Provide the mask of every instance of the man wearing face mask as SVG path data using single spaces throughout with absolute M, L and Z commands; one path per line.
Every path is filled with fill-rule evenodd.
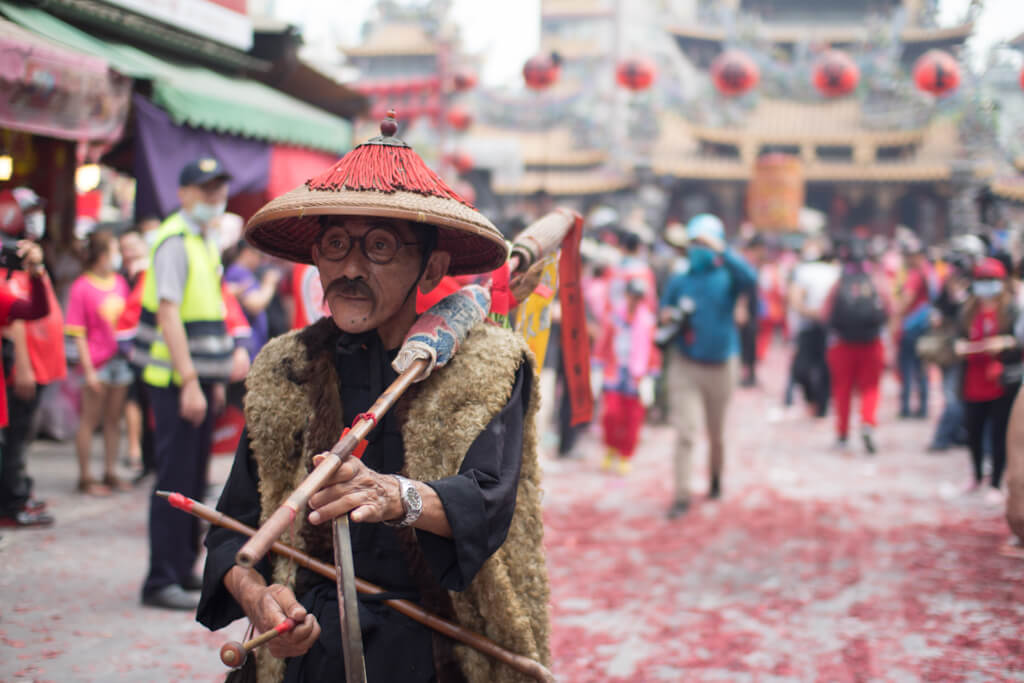
M 757 273 L 742 257 L 727 246 L 722 221 L 712 214 L 699 214 L 687 226 L 689 270 L 671 277 L 662 299 L 662 323 L 671 322 L 672 310 L 692 310 L 685 331 L 676 338 L 676 353 L 669 352 L 669 390 L 670 418 L 677 433 L 675 456 L 675 496 L 668 517 L 675 518 L 685 513 L 689 506 L 691 461 L 702 411 L 710 444 L 710 471 L 709 496 L 717 499 L 721 494 L 721 480 L 724 463 L 724 435 L 725 417 L 732 390 L 736 383 L 739 336 L 734 317 L 736 302 L 741 293 L 756 287 Z
M 136 334 L 133 361 L 141 367 L 155 422 L 156 489 L 178 491 L 200 499 L 204 493 L 214 417 L 224 404 L 225 384 L 230 375 L 235 343 L 226 330 L 224 305 L 221 295 L 221 266 L 218 247 L 212 227 L 226 209 L 230 176 L 216 159 L 204 158 L 184 166 L 179 178 L 181 209 L 164 220 L 154 241 L 143 290 L 142 310 Z M 153 495 L 149 514 L 150 568 L 142 590 L 142 603 L 155 607 L 189 610 L 197 605 L 200 583 L 192 569 L 198 552 L 199 532 L 197 521 L 170 509 L 162 500 Z
M 3 330 L 5 356 L 12 361 L 8 369 L 6 390 L 9 418 L 9 423 L 2 431 L 2 453 L 0 459 L 0 526 L 37 527 L 51 525 L 54 520 L 47 510 L 46 502 L 33 498 L 33 483 L 26 470 L 25 454 L 42 395 L 47 386 L 58 382 L 66 376 L 63 329 L 63 316 L 49 277 L 44 271 L 41 279 L 49 306 L 49 312 L 37 321 L 13 320 Z M 39 242 L 45 234 L 46 220 L 43 201 L 31 188 L 19 187 L 0 195 L 0 231 L 13 238 Z M 25 299 L 30 298 L 31 278 L 24 270 L 16 268 L 11 270 L 0 269 L 0 276 L 15 297 Z

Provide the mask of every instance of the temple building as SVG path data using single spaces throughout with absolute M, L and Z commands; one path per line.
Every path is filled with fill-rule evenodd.
M 916 91 L 910 71 L 915 60 L 930 49 L 941 49 L 956 55 L 973 28 L 969 19 L 953 27 L 936 26 L 936 3 L 925 0 L 851 0 L 836 4 L 808 0 L 721 0 L 691 3 L 691 15 L 678 15 L 676 27 L 669 29 L 685 57 L 703 71 L 702 83 L 682 111 L 662 112 L 659 118 L 661 138 L 651 161 L 653 173 L 672 189 L 668 215 L 683 219 L 701 210 L 718 212 L 733 230 L 746 218 L 747 186 L 757 159 L 767 153 L 784 153 L 802 160 L 806 204 L 826 214 L 830 231 L 863 226 L 875 233 L 891 234 L 897 225 L 907 225 L 929 240 L 962 230 L 950 198 L 975 190 L 995 169 L 991 162 L 963 140 L 963 122 L 954 115 L 974 105 L 965 89 L 942 98 Z M 721 95 L 712 85 L 708 67 L 726 48 L 744 51 L 760 68 L 760 84 L 744 97 Z M 828 98 L 813 87 L 811 74 L 815 61 L 825 49 L 843 50 L 860 69 L 860 84 L 848 95 Z

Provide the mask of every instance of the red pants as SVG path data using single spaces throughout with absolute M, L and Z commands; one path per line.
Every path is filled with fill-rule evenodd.
M 618 451 L 620 455 L 626 458 L 632 457 L 638 441 L 639 433 L 645 419 L 645 409 L 639 398 L 614 391 L 606 391 L 603 395 L 604 410 L 603 421 L 604 441 L 606 445 Z
M 828 363 L 831 375 L 831 382 L 837 419 L 837 433 L 840 438 L 846 438 L 849 431 L 849 420 L 852 398 L 855 391 L 860 394 L 861 425 L 877 426 L 877 411 L 880 395 L 880 383 L 884 368 L 884 350 L 881 340 L 865 344 L 838 342 L 828 352 Z

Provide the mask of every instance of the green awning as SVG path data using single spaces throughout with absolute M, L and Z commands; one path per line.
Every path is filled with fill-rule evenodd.
M 169 114 L 174 123 L 240 136 L 341 153 L 351 146 L 351 123 L 260 83 L 242 78 L 231 78 L 202 67 L 180 64 L 157 58 L 129 45 L 105 42 L 39 9 L 0 1 L 0 12 L 25 28 L 79 51 L 105 59 L 115 71 L 136 79 L 152 81 L 152 101 Z

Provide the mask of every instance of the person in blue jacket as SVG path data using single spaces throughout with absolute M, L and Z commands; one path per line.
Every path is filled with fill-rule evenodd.
M 733 316 L 739 294 L 756 286 L 756 270 L 726 244 L 724 227 L 720 219 L 710 214 L 700 214 L 691 219 L 687 227 L 689 270 L 675 275 L 669 280 L 661 302 L 661 320 L 664 326 L 678 323 L 678 329 L 667 350 L 670 421 L 677 433 L 674 457 L 674 501 L 668 512 L 670 520 L 684 514 L 689 507 L 692 452 L 697 439 L 701 412 L 703 411 L 710 447 L 710 469 L 709 498 L 720 498 L 724 453 L 724 430 L 726 413 L 738 372 L 739 333 Z

